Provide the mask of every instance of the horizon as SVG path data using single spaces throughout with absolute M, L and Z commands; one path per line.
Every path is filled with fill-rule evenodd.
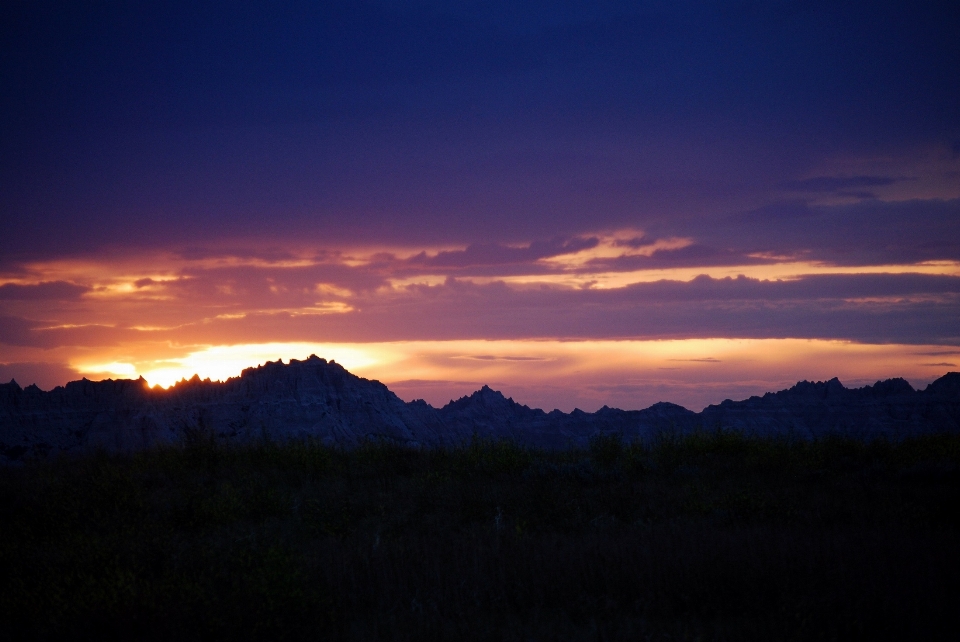
M 0 128 L 0 378 L 51 389 L 70 380 L 127 377 L 165 386 L 194 374 L 219 381 L 254 363 L 323 354 L 360 376 L 376 378 L 405 400 L 457 399 L 487 383 L 534 408 L 637 409 L 665 400 L 691 408 L 836 377 L 852 388 L 899 376 L 918 389 L 960 365 L 960 7 L 933 2 L 845 3 L 837 8 L 778 2 L 451 2 L 436 0 L 309 3 L 103 3 L 90 7 L 56 0 L 6 5 L 0 12 Z
M 397 394 L 389 385 L 374 377 L 361 377 L 333 359 L 326 359 L 313 354 L 303 359 L 291 358 L 286 364 L 280 359 L 246 367 L 235 375 L 220 378 L 202 377 L 197 373 L 166 385 L 156 383 L 152 384 L 141 375 L 137 379 L 126 378 L 91 380 L 85 377 L 66 383 L 79 383 L 83 381 L 98 383 L 120 381 L 143 382 L 148 390 L 164 392 L 173 390 L 182 385 L 190 386 L 197 382 L 208 384 L 221 384 L 243 377 L 247 371 L 256 371 L 271 365 L 288 366 L 303 364 L 315 359 L 339 366 L 350 374 L 364 379 L 382 383 L 392 392 Z M 475 395 L 487 389 L 510 401 L 535 410 L 542 410 L 546 412 L 559 411 L 568 414 L 576 410 L 592 413 L 607 407 L 619 410 L 644 410 L 661 403 L 667 403 L 680 406 L 698 413 L 710 406 L 718 405 L 725 401 L 743 401 L 747 398 L 727 398 L 710 402 L 700 407 L 693 407 L 667 399 L 661 399 L 643 407 L 631 408 L 622 408 L 604 405 L 599 408 L 585 409 L 577 406 L 564 410 L 558 407 L 550 408 L 529 403 L 516 399 L 509 393 L 484 383 L 471 392 L 442 401 L 419 398 L 407 399 L 400 397 L 406 403 L 422 401 L 435 408 L 440 408 Z M 901 376 L 875 380 L 871 383 L 856 385 L 845 384 L 839 377 L 817 380 L 801 379 L 779 390 L 768 390 L 753 396 L 762 396 L 768 393 L 776 393 L 791 389 L 798 385 L 806 383 L 821 385 L 837 380 L 843 388 L 851 390 L 864 388 L 894 380 L 904 380 L 914 391 L 921 391 L 947 376 L 960 374 L 960 372 L 948 371 L 923 386 L 915 385 Z M 5 385 L 14 384 L 23 389 L 37 384 L 20 385 L 14 377 Z M 39 389 L 44 392 L 50 392 L 57 388 L 63 388 L 66 384 L 46 390 Z

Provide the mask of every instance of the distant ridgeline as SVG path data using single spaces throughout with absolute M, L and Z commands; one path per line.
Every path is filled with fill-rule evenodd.
M 950 373 L 917 392 L 904 379 L 892 379 L 859 389 L 845 389 L 837 379 L 819 383 L 802 382 L 787 390 L 737 402 L 727 401 L 695 413 L 675 404 L 659 403 L 641 411 L 626 411 L 604 407 L 596 412 L 548 413 L 522 405 L 487 387 L 437 409 L 420 400 L 405 403 L 380 382 L 357 377 L 335 363 L 313 356 L 304 361 L 278 362 L 244 370 L 241 376 L 222 383 L 191 379 L 166 390 L 148 388 L 144 380 L 75 381 L 46 393 L 33 385 L 23 389 L 14 381 L 0 385 L 0 463 L 94 449 L 129 452 L 161 444 L 179 444 L 198 437 L 237 443 L 311 438 L 329 444 L 351 446 L 368 439 L 415 446 L 457 445 L 473 438 L 508 439 L 532 446 L 551 448 L 586 446 L 593 436 L 620 434 L 625 441 L 651 440 L 662 434 L 684 434 L 698 430 L 736 430 L 748 435 L 782 435 L 805 439 L 835 434 L 866 439 L 885 437 L 892 440 L 936 432 L 960 432 L 960 373 Z

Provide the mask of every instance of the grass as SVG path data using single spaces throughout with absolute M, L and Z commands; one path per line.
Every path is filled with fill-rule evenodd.
M 411 450 L 375 443 L 348 452 L 306 443 L 228 447 L 200 441 L 188 447 L 121 456 L 101 454 L 0 470 L 0 618 L 29 639 L 100 636 L 130 639 L 278 639 L 731 640 L 753 639 L 948 638 L 957 630 L 960 592 L 960 436 L 938 436 L 898 443 L 845 441 L 791 442 L 706 433 L 644 447 L 609 438 L 595 440 L 589 449 L 558 452 L 530 450 L 507 443 L 474 443 L 450 450 Z

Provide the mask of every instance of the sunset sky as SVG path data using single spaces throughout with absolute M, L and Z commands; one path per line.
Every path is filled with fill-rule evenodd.
M 835 376 L 855 387 L 897 375 L 921 387 L 960 364 L 960 2 L 575 2 L 459 1 L 92 3 L 13 0 L 0 7 L 0 378 L 47 389 L 80 378 L 144 378 L 163 387 L 194 374 L 221 380 L 268 360 L 324 356 L 411 399 L 441 404 L 488 384 L 520 402 L 549 409 L 639 408 L 669 400 L 696 410 L 712 403 Z

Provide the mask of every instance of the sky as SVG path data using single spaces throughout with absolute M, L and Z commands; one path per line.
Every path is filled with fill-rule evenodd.
M 0 9 L 0 379 L 49 388 L 80 378 L 136 378 L 164 387 L 193 374 L 221 380 L 268 360 L 324 356 L 365 377 L 381 380 L 404 399 L 442 404 L 487 384 L 528 405 L 550 409 L 642 408 L 666 400 L 692 408 L 836 376 L 853 387 L 900 375 L 920 388 L 960 364 L 960 4 L 944 2 L 692 2 L 500 2 L 54 2 L 10 0 Z

